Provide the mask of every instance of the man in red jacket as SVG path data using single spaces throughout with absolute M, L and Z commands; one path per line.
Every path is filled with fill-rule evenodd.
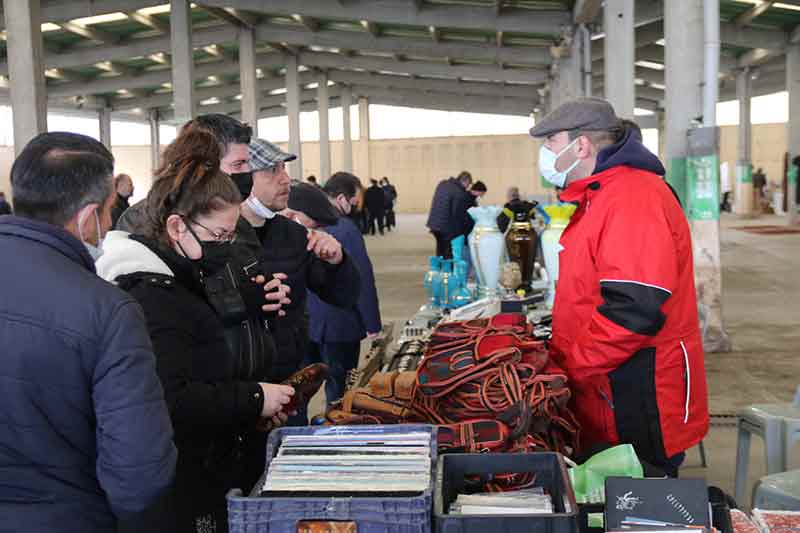
M 538 163 L 543 177 L 562 190 L 559 199 L 579 205 L 562 237 L 553 320 L 552 356 L 569 375 L 573 393 L 572 405 L 582 426 L 583 449 L 588 450 L 603 444 L 632 443 L 640 458 L 675 476 L 687 450 L 702 440 L 709 424 L 703 350 L 699 326 L 694 279 L 691 236 L 688 223 L 674 194 L 663 180 L 664 167 L 621 122 L 608 102 L 602 99 L 586 98 L 567 102 L 549 114 L 531 130 L 531 136 L 543 139 Z

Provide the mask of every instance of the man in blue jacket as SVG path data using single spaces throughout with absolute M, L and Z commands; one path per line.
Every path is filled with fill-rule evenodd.
M 436 187 L 426 225 L 436 240 L 436 255 L 448 259 L 452 258 L 451 240 L 461 235 L 468 235 L 471 231 L 474 224 L 466 210 L 475 205 L 475 197 L 468 190 L 473 181 L 470 173 L 464 170 L 456 177 L 441 181 Z
M 326 383 L 326 397 L 329 404 L 343 396 L 347 373 L 358 365 L 361 341 L 368 336 L 377 336 L 382 327 L 377 293 L 372 264 L 368 256 L 363 236 L 348 215 L 357 201 L 361 186 L 359 179 L 347 172 L 338 172 L 328 179 L 323 190 L 307 184 L 294 185 L 291 189 L 286 214 L 310 229 L 319 228 L 337 239 L 360 272 L 360 295 L 355 305 L 348 308 L 336 307 L 325 302 L 309 290 L 308 302 L 310 343 L 308 358 L 305 363 L 324 362 L 330 367 L 330 376 Z
M 94 261 L 102 252 L 102 237 L 111 226 L 113 155 L 95 139 L 71 133 L 47 133 L 32 139 L 12 165 L 11 181 L 17 215 L 0 218 L 0 269 L 6 282 L 0 296 L 0 338 L 4 339 L 0 359 L 0 531 L 71 532 L 111 532 L 158 501 L 172 482 L 177 453 L 172 441 L 172 429 L 142 311 L 133 299 L 95 275 Z

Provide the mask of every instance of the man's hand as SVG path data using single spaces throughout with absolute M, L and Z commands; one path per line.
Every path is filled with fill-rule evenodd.
M 263 405 L 261 415 L 262 418 L 273 418 L 281 412 L 284 406 L 289 403 L 295 392 L 293 387 L 285 385 L 264 383 L 259 383 L 262 390 L 263 398 Z
M 308 235 L 308 241 L 307 250 L 312 252 L 320 259 L 334 265 L 340 264 L 343 260 L 343 254 L 341 244 L 332 236 L 324 232 L 313 230 L 309 230 Z
M 291 291 L 291 287 L 282 283 L 287 279 L 288 275 L 281 273 L 273 274 L 273 279 L 267 281 L 263 275 L 259 275 L 251 279 L 254 283 L 264 286 L 265 296 L 265 300 L 273 303 L 266 304 L 262 306 L 263 311 L 268 312 L 277 312 L 279 316 L 285 316 L 286 312 L 281 309 L 283 305 L 289 305 L 292 301 L 287 297 Z

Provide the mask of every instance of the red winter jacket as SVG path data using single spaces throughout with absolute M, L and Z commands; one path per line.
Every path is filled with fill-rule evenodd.
M 664 171 L 659 161 L 639 143 L 628 137 L 601 153 L 594 176 L 570 184 L 560 197 L 564 201 L 580 203 L 563 235 L 553 319 L 552 357 L 567 371 L 573 388 L 572 406 L 582 426 L 582 444 L 586 447 L 599 443 L 633 443 L 641 459 L 658 464 L 698 443 L 706 434 L 709 422 L 703 348 L 699 326 L 694 279 L 691 236 L 688 223 L 672 191 L 656 173 Z

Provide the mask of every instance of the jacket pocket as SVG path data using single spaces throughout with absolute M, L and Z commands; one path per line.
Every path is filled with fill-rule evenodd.
M 657 397 L 655 376 L 656 354 L 655 348 L 646 348 L 639 351 L 609 374 L 614 406 L 614 414 L 619 442 L 633 444 L 638 456 L 646 461 L 657 464 L 666 461 Z

